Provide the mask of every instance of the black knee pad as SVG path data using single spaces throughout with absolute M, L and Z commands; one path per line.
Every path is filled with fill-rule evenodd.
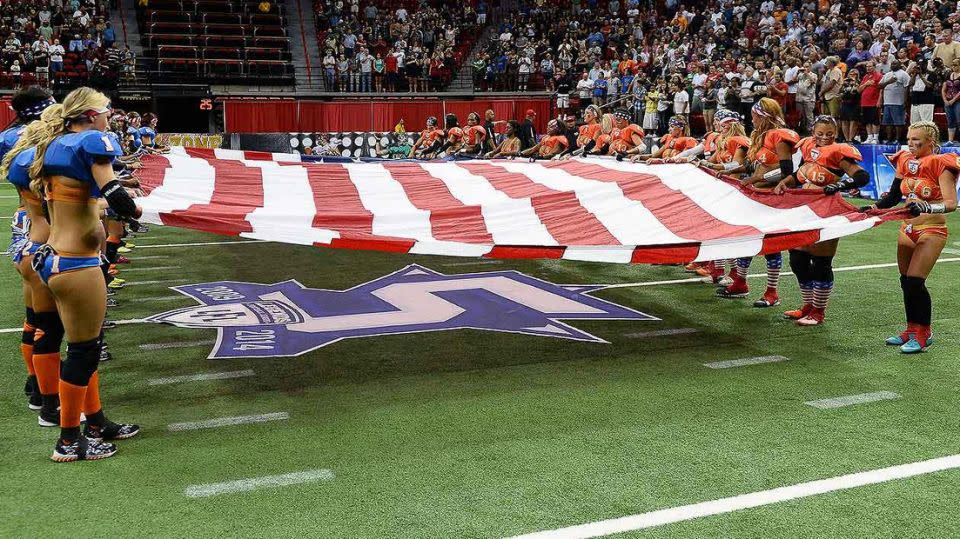
M 21 334 L 21 343 L 27 345 L 33 345 L 35 333 L 33 329 L 27 329 L 30 328 L 36 328 L 35 312 L 29 307 L 25 309 L 25 325 Z
M 832 282 L 834 279 L 832 264 L 833 256 L 811 256 L 811 262 L 812 266 L 813 280 L 825 282 Z
M 789 262 L 791 270 L 801 283 L 813 280 L 811 264 L 811 257 L 808 252 L 800 250 L 789 250 Z
M 40 336 L 34 340 L 34 354 L 41 354 L 56 353 L 60 351 L 64 335 L 64 328 L 58 313 L 54 312 L 46 312 L 36 313 L 38 334 Z
M 92 375 L 97 369 L 100 357 L 101 342 L 99 338 L 78 343 L 68 343 L 66 360 L 62 363 L 60 376 L 62 380 L 74 385 L 87 386 Z
M 932 314 L 932 301 L 928 290 L 925 284 L 925 279 L 920 277 L 910 276 L 901 276 L 901 284 L 903 287 L 905 307 L 908 322 L 913 322 L 925 325 L 930 325 Z

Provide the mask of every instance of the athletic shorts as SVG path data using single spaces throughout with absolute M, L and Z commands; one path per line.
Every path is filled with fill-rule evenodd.
M 43 245 L 38 251 L 33 260 L 33 267 L 44 283 L 48 283 L 50 278 L 55 275 L 72 271 L 88 268 L 99 268 L 101 264 L 101 258 L 99 255 L 93 256 L 64 256 L 59 254 L 48 245 Z
M 918 243 L 921 237 L 925 235 L 937 235 L 945 238 L 948 237 L 948 229 L 946 224 L 918 225 L 903 223 L 899 229 L 915 244 Z
M 872 125 L 879 125 L 879 120 L 878 107 L 875 106 L 871 107 L 862 106 L 861 109 L 861 122 L 865 124 Z
M 30 241 L 26 241 L 22 248 L 15 252 L 13 256 L 13 260 L 15 264 L 18 264 L 26 257 L 34 255 L 40 248 L 42 245 Z

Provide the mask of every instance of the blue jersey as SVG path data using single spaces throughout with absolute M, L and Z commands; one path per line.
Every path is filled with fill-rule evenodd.
M 127 130 L 127 135 L 133 138 L 130 144 L 131 148 L 135 150 L 139 149 L 142 146 L 141 133 L 139 129 L 131 126 Z
M 149 137 L 151 141 L 150 146 L 156 146 L 156 132 L 152 127 L 146 126 L 148 127 L 141 127 L 139 130 L 140 137 Z
M 116 156 L 122 155 L 119 143 L 113 133 L 106 133 L 96 130 L 88 130 L 80 132 L 62 135 L 50 143 L 44 157 L 43 171 L 44 175 L 60 175 L 75 179 L 89 184 L 91 188 L 91 197 L 96 198 L 100 197 L 99 189 L 92 175 L 91 168 L 98 158 L 106 158 L 112 163 Z
M 21 189 L 30 189 L 30 181 L 29 170 L 33 163 L 35 152 L 35 147 L 29 147 L 19 153 L 12 161 L 9 167 L 8 176 L 8 181 Z
M 22 133 L 25 129 L 27 125 L 20 125 L 0 132 L 0 162 L 8 151 L 9 152 L 17 142 Z

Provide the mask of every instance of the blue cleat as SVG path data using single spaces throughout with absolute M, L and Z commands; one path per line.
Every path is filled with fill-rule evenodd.
M 924 351 L 924 349 L 918 341 L 911 335 L 911 338 L 907 342 L 900 346 L 901 353 L 906 354 L 912 354 L 919 353 Z

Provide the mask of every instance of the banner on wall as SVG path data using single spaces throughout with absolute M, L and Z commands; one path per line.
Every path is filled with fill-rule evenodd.
M 223 146 L 223 136 L 219 134 L 196 134 L 174 133 L 161 133 L 157 135 L 157 143 L 162 146 L 179 146 L 191 148 L 209 148 L 207 149 L 219 148 Z

